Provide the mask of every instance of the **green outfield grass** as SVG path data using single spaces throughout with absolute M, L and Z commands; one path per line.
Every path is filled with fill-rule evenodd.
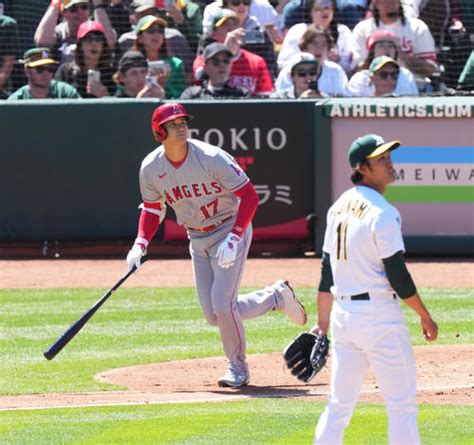
M 127 407 L 77 408 L 0 412 L 0 443 L 5 444 L 37 445 L 74 444 L 187 444 L 191 445 L 208 444 L 231 445 L 264 444 L 311 444 L 316 421 L 323 408 L 323 403 L 280 399 L 259 399 L 240 402 L 181 405 L 155 405 Z M 420 407 L 419 426 L 424 445 L 448 444 L 452 445 L 471 444 L 474 432 L 468 419 L 474 416 L 474 407 L 424 406 Z M 387 443 L 386 415 L 383 406 L 359 404 L 356 408 L 352 421 L 346 432 L 345 444 L 383 445 Z
M 0 347 L 2 354 L 0 365 L 0 394 L 18 394 L 118 389 L 95 381 L 92 377 L 97 373 L 111 368 L 170 360 L 222 355 L 220 339 L 216 328 L 209 326 L 203 317 L 193 289 L 189 288 L 169 289 L 127 288 L 119 290 L 99 311 L 68 346 L 52 361 L 44 360 L 42 353 L 67 327 L 87 310 L 104 293 L 103 289 L 23 290 L 0 290 L 0 313 L 2 328 L 0 332 Z M 474 343 L 474 289 L 425 289 L 421 292 L 434 317 L 440 323 L 440 337 L 437 344 Z M 280 351 L 301 329 L 281 313 L 273 312 L 246 322 L 249 353 Z M 315 322 L 314 289 L 302 288 L 297 290 L 309 313 L 308 327 Z M 414 344 L 424 344 L 416 315 L 409 310 L 405 310 Z

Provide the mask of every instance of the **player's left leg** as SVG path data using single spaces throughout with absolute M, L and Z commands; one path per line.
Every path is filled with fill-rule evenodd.
M 414 356 L 409 333 L 403 319 L 403 314 L 396 300 L 388 301 L 380 301 L 380 308 L 378 312 L 382 326 L 372 335 L 371 350 L 367 353 L 370 364 L 373 369 L 386 403 L 388 416 L 388 428 L 389 442 L 393 444 L 406 443 L 418 445 L 420 440 L 417 422 L 417 416 L 418 412 L 416 398 L 416 370 Z

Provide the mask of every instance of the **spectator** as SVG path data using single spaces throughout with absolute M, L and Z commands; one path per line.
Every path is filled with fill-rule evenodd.
M 53 0 L 41 20 L 35 32 L 35 44 L 39 47 L 48 47 L 54 51 L 61 63 L 72 62 L 77 33 L 80 24 L 88 20 L 91 6 L 94 11 L 94 20 L 102 24 L 104 28 L 107 42 L 110 48 L 113 49 L 116 43 L 116 34 L 111 25 L 105 9 L 105 4 L 100 0 L 92 0 L 92 5 L 90 5 L 88 0 Z M 64 19 L 57 25 L 60 13 Z
M 245 31 L 240 27 L 240 23 L 237 15 L 232 10 L 226 9 L 218 10 L 213 20 L 212 31 L 207 35 L 203 36 L 203 46 L 213 42 L 223 43 L 231 52 L 234 55 L 230 77 L 229 84 L 234 87 L 247 89 L 251 96 L 266 97 L 270 96 L 273 91 L 273 83 L 268 68 L 264 59 L 258 55 L 242 48 Z M 202 54 L 195 58 L 193 66 L 195 78 L 200 81 L 204 64 Z
M 277 73 L 276 55 L 274 49 L 274 44 L 262 25 L 258 21 L 255 17 L 249 15 L 249 8 L 252 0 L 223 0 L 223 7 L 230 10 L 234 11 L 238 17 L 240 26 L 245 32 L 243 47 L 248 50 L 259 55 L 265 59 L 268 68 L 271 74 L 272 78 L 276 77 Z M 281 37 L 278 38 L 281 44 Z
M 58 62 L 53 59 L 51 53 L 48 48 L 34 48 L 27 51 L 24 55 L 24 67 L 25 73 L 28 83 L 13 93 L 7 100 L 22 100 L 35 99 L 58 98 L 80 98 L 80 95 L 74 87 L 64 82 L 52 80 Z
M 433 36 L 438 52 L 438 60 L 442 66 L 443 80 L 448 87 L 452 88 L 456 88 L 459 76 L 469 56 L 472 46 L 469 35 L 462 21 L 461 7 L 458 0 L 422 0 L 419 5 L 420 11 L 419 18 L 425 22 L 429 28 Z
M 346 74 L 340 65 L 327 59 L 328 55 L 334 44 L 334 42 L 328 30 L 318 26 L 310 25 L 304 33 L 299 42 L 299 50 L 313 55 L 319 63 L 321 67 L 321 73 L 318 82 L 318 88 L 321 93 L 328 96 L 344 96 L 346 93 L 346 88 L 348 80 Z M 275 83 L 275 87 L 280 90 L 290 87 L 291 83 L 289 76 L 290 67 L 287 65 L 281 71 Z M 297 55 L 292 56 L 297 58 Z
M 10 83 L 11 85 L 10 77 L 12 73 L 15 61 L 20 55 L 20 43 L 18 29 L 16 20 L 6 15 L 0 15 L 0 99 L 6 99 L 10 93 L 6 92 L 11 88 Z
M 249 96 L 249 91 L 242 88 L 233 87 L 228 84 L 232 65 L 232 54 L 228 48 L 221 43 L 215 42 L 205 47 L 203 54 L 205 78 L 200 85 L 188 87 L 181 96 L 181 99 L 231 99 L 244 98 Z
M 369 68 L 374 58 L 382 56 L 388 56 L 397 61 L 399 39 L 393 34 L 384 30 L 379 30 L 369 37 L 367 44 L 368 54 L 364 62 L 361 66 L 361 70 L 357 72 L 351 77 L 347 86 L 347 96 L 360 96 L 369 97 L 375 95 L 375 91 L 374 86 L 371 80 L 371 74 Z M 400 96 L 418 96 L 419 92 L 413 75 L 406 67 L 400 67 L 400 69 L 394 93 Z
M 165 95 L 164 89 L 160 86 L 158 82 L 147 82 L 148 62 L 141 52 L 130 50 L 125 53 L 119 61 L 118 72 L 114 75 L 114 79 L 118 86 L 115 95 L 118 98 L 139 98 L 146 97 L 163 99 Z
M 130 10 L 129 21 L 133 28 L 131 31 L 121 35 L 118 40 L 118 44 L 120 49 L 119 56 L 133 47 L 136 39 L 136 33 L 134 29 L 139 20 L 146 16 L 152 15 L 164 20 L 168 25 L 167 21 L 163 18 L 163 13 L 167 12 L 157 8 L 155 0 L 134 0 L 130 5 Z M 184 35 L 177 29 L 166 26 L 164 32 L 166 54 L 170 57 L 176 57 L 182 60 L 184 64 L 185 72 L 189 74 L 188 79 L 190 82 L 192 79 L 192 64 L 196 53 L 192 50 L 189 43 Z
M 373 86 L 373 96 L 396 96 L 395 89 L 400 70 L 400 67 L 397 61 L 387 56 L 381 56 L 374 59 L 371 63 L 369 69 L 371 74 L 370 79 Z
M 167 24 L 165 20 L 161 18 L 151 15 L 141 17 L 135 28 L 136 35 L 137 35 L 133 49 L 139 51 L 146 57 L 150 68 L 150 62 L 159 61 L 164 61 L 163 75 L 160 78 L 161 85 L 165 90 L 165 98 L 178 98 L 186 87 L 185 72 L 182 60 L 176 57 L 170 57 L 166 56 L 166 49 L 164 45 L 164 31 Z
M 413 73 L 423 78 L 432 76 L 438 69 L 436 59 L 434 41 L 429 29 L 424 22 L 416 18 L 410 17 L 405 17 L 402 7 L 399 0 L 373 0 L 373 17 L 364 20 L 354 27 L 353 33 L 355 40 L 354 66 L 358 66 L 366 57 L 368 51 L 366 45 L 367 39 L 378 30 L 386 30 L 397 36 L 400 40 L 400 47 L 398 51 L 398 56 L 402 65 L 409 69 Z
M 318 85 L 318 80 L 321 74 L 321 67 L 318 61 L 312 54 L 301 52 L 291 58 L 288 67 L 288 76 L 291 86 L 276 90 L 272 97 L 273 98 L 290 99 L 301 98 L 299 99 L 319 98 L 324 97 L 319 90 Z
M 279 17 L 273 6 L 266 0 L 251 0 L 249 10 L 249 15 L 255 18 L 260 25 L 265 28 L 273 42 L 280 43 L 282 39 L 282 36 L 279 30 Z M 203 17 L 203 22 L 202 26 L 203 34 L 211 33 L 214 22 L 214 18 L 219 12 L 223 5 L 223 0 L 217 0 L 207 5 L 204 10 Z
M 175 28 L 181 32 L 185 37 L 195 55 L 199 41 L 202 31 L 202 22 L 203 16 L 201 7 L 193 0 L 168 0 L 164 2 L 166 10 L 166 19 L 170 28 Z
M 337 0 L 338 21 L 343 24 L 347 26 L 351 31 L 355 26 L 355 25 L 365 18 L 368 8 L 369 4 L 369 0 Z
M 74 86 L 83 98 L 93 98 L 110 96 L 115 93 L 115 84 L 112 78 L 113 73 L 112 60 L 112 54 L 105 37 L 105 31 L 103 25 L 95 21 L 86 21 L 81 24 L 78 30 L 76 48 L 73 61 L 72 62 L 61 65 L 55 75 L 55 79 L 66 82 Z M 94 79 L 88 76 L 89 69 L 98 72 L 100 79 Z
M 459 78 L 457 89 L 460 90 L 474 91 L 474 49 L 470 55 Z
M 111 25 L 116 32 L 118 38 L 123 34 L 130 31 L 129 13 L 129 9 L 128 7 L 129 1 L 125 0 L 112 0 L 108 2 L 106 9 L 107 14 L 111 23 Z
M 350 70 L 352 62 L 353 45 L 354 45 L 352 34 L 348 27 L 338 23 L 335 17 L 335 0 L 312 0 L 308 5 L 309 9 L 308 14 L 304 22 L 295 25 L 289 29 L 286 35 L 278 57 L 278 64 L 281 69 L 288 61 L 291 56 L 298 52 L 298 44 L 301 37 L 307 29 L 310 24 L 319 26 L 329 31 L 336 45 L 332 49 L 329 55 L 329 59 L 341 65 L 346 72 Z

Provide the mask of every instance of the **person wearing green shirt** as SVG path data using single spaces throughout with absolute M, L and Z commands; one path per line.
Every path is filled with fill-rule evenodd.
M 28 84 L 26 84 L 9 96 L 7 100 L 24 100 L 35 99 L 58 98 L 79 98 L 81 97 L 74 87 L 64 82 L 53 80 L 54 73 L 58 64 L 53 58 L 48 48 L 34 48 L 25 52 L 23 59 L 25 75 L 28 80 Z
M 159 17 L 148 15 L 141 18 L 135 27 L 136 39 L 133 49 L 141 52 L 146 58 L 148 62 L 149 72 L 149 76 L 156 76 L 157 80 L 164 89 L 166 99 L 179 98 L 186 86 L 185 72 L 183 62 L 180 58 L 167 56 L 166 47 L 164 44 L 164 29 L 167 25 L 166 21 Z M 160 62 L 159 69 L 157 65 L 156 73 L 153 67 L 155 66 L 154 62 Z

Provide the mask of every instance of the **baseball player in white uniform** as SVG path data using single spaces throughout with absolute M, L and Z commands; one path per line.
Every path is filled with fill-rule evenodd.
M 368 365 L 372 367 L 385 400 L 388 414 L 388 431 L 390 444 L 419 444 L 420 440 L 417 424 L 416 377 L 414 356 L 409 335 L 400 305 L 400 299 L 418 314 L 425 339 L 431 342 L 437 338 L 438 328 L 419 296 L 403 257 L 404 248 L 399 212 L 384 199 L 383 195 L 388 185 L 396 179 L 390 153 L 400 145 L 399 141 L 385 142 L 380 136 L 369 134 L 354 141 L 349 150 L 349 161 L 353 170 L 351 179 L 355 186 L 342 194 L 329 210 L 323 248 L 321 278 L 318 295 L 318 324 L 313 328 L 314 332 L 326 334 L 330 324 L 332 341 L 332 371 L 328 403 L 316 426 L 315 444 L 342 444 L 344 431 L 350 421 Z
M 218 147 L 188 137 L 188 120 L 192 118 L 180 103 L 166 103 L 155 110 L 152 119 L 152 129 L 156 139 L 163 144 L 143 159 L 139 176 L 142 201 L 137 239 L 127 257 L 128 268 L 140 267 L 140 262 L 165 215 L 166 205 L 173 207 L 178 223 L 186 227 L 189 240 L 196 288 L 204 315 L 210 324 L 219 328 L 225 354 L 228 360 L 228 370 L 218 381 L 219 386 L 239 387 L 249 383 L 249 371 L 246 359 L 246 343 L 243 320 L 254 318 L 272 310 L 281 310 L 296 323 L 303 326 L 306 322 L 306 312 L 286 280 L 279 280 L 264 289 L 244 295 L 237 295 L 252 237 L 251 221 L 258 206 L 258 196 L 249 179 L 231 155 Z

